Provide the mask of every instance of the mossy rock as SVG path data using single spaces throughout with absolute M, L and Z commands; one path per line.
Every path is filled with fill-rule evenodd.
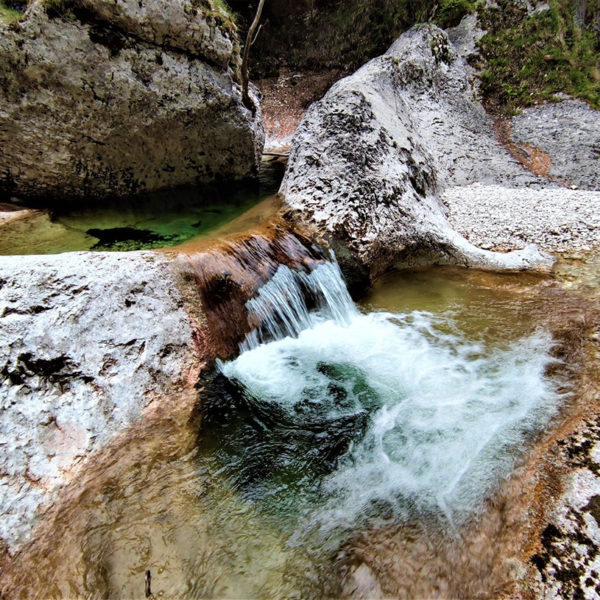
M 10 24 L 15 23 L 23 19 L 27 6 L 25 2 L 6 0 L 0 0 L 0 23 Z

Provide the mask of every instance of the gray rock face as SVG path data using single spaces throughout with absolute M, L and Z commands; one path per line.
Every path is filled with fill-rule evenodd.
M 498 143 L 491 119 L 474 97 L 473 90 L 467 78 L 467 64 L 458 54 L 446 34 L 433 25 L 416 26 L 398 39 L 387 52 L 386 56 L 392 57 L 401 77 L 394 93 L 404 101 L 401 105 L 389 107 L 399 112 L 406 112 L 411 119 L 414 132 L 421 145 L 431 154 L 439 186 L 464 185 L 476 182 L 487 183 L 510 183 L 516 185 L 540 185 L 546 182 L 529 173 Z
M 598 585 L 598 570 L 600 566 L 600 425 L 597 417 L 588 418 L 583 428 L 563 440 L 563 452 L 567 454 L 569 473 L 564 477 L 561 492 L 547 518 L 548 522 L 542 534 L 542 541 L 537 552 L 530 561 L 535 567 L 535 580 L 532 587 L 536 597 L 546 599 L 580 598 L 595 599 L 600 596 Z
M 584 102 L 577 100 L 567 100 L 562 102 L 527 109 L 512 119 L 513 138 L 516 142 L 523 143 L 536 147 L 550 155 L 552 163 L 549 174 L 579 188 L 589 190 L 600 190 L 600 112 L 590 108 Z
M 0 192 L 26 197 L 95 197 L 116 196 L 214 180 L 219 177 L 239 179 L 256 174 L 264 137 L 260 112 L 253 114 L 243 106 L 235 74 L 239 64 L 235 30 L 217 9 L 198 8 L 193 0 L 62 0 L 60 16 L 37 1 L 30 9 L 24 22 L 1 30 L 0 41 L 0 133 Z
M 482 30 L 479 26 L 477 15 L 473 14 L 469 14 L 464 16 L 460 23 L 457 26 L 449 28 L 446 31 L 450 40 L 461 57 L 465 58 L 480 53 L 476 43 L 484 36 L 486 32 Z
M 204 60 L 223 69 L 234 67 L 237 60 L 235 34 L 231 24 L 226 22 L 226 17 L 216 8 L 211 12 L 205 9 L 199 13 L 198 6 L 202 3 L 166 0 L 156 0 L 139 2 L 104 0 L 78 0 L 77 5 L 87 12 L 87 19 L 97 23 L 109 24 L 125 35 L 130 35 L 153 45 L 180 50 Z
M 169 396 L 194 383 L 193 373 L 198 361 L 192 328 L 166 258 L 159 254 L 143 252 L 123 254 L 94 254 L 78 253 L 41 257 L 0 257 L 0 515 L 0 536 L 13 550 L 29 533 L 42 506 L 51 501 L 58 487 L 66 482 L 85 458 L 102 447 L 117 433 L 140 417 L 153 399 Z
M 496 141 L 491 122 L 480 105 L 474 101 L 466 75 L 464 61 L 458 57 L 446 34 L 436 26 L 416 26 L 401 37 L 385 55 L 371 61 L 354 74 L 334 85 L 324 98 L 310 108 L 295 135 L 287 171 L 280 190 L 289 208 L 302 219 L 341 241 L 375 275 L 394 265 L 406 265 L 420 260 L 458 263 L 485 267 L 518 269 L 551 264 L 551 260 L 532 248 L 513 254 L 499 255 L 477 249 L 452 230 L 445 217 L 444 208 L 437 195 L 441 188 L 477 182 L 540 186 L 541 180 L 526 172 Z

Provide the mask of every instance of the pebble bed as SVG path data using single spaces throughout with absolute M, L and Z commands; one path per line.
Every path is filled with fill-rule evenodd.
M 504 251 L 520 249 L 529 244 L 536 244 L 549 252 L 568 252 L 587 251 L 600 247 L 600 192 L 573 190 L 565 188 L 534 189 L 526 188 L 511 188 L 498 185 L 471 184 L 473 185 L 448 188 L 442 195 L 442 200 L 447 210 L 447 215 L 452 227 L 475 245 L 485 249 Z

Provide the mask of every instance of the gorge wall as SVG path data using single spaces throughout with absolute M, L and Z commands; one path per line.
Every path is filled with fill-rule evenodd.
M 0 38 L 0 141 L 3 151 L 0 160 L 0 193 L 27 198 L 96 198 L 131 195 L 141 192 L 212 181 L 219 178 L 238 179 L 256 176 L 264 138 L 260 110 L 254 114 L 243 106 L 238 82 L 239 50 L 236 28 L 229 15 L 214 2 L 199 3 L 192 0 L 99 2 L 83 0 L 37 0 L 29 8 L 23 21 L 2 26 Z

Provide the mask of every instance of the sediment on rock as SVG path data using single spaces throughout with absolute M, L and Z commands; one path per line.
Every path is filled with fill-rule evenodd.
M 246 304 L 275 274 L 282 265 L 297 271 L 310 271 L 329 258 L 325 250 L 316 244 L 311 231 L 303 231 L 276 217 L 257 229 L 245 234 L 228 236 L 206 248 L 192 243 L 182 246 L 174 265 L 179 274 L 179 286 L 186 295 L 199 297 L 206 328 L 206 346 L 210 348 L 212 355 L 225 359 L 236 354 L 240 343 L 256 324 L 249 321 Z
M 89 254 L 77 253 L 43 257 L 0 257 L 0 427 L 2 452 L 0 458 L 0 510 L 3 516 L 0 526 L 0 536 L 14 551 L 28 535 L 40 511 L 86 458 L 104 446 L 116 432 L 131 425 L 156 398 L 167 397 L 193 385 L 201 356 L 194 344 L 194 333 L 166 260 L 161 255 L 146 252 L 126 254 Z
M 25 198 L 102 198 L 108 196 L 126 196 L 147 191 L 212 181 L 220 178 L 239 179 L 256 176 L 264 139 L 260 109 L 254 114 L 243 106 L 236 73 L 240 59 L 235 28 L 219 21 L 225 17 L 198 6 L 190 0 L 151 0 L 118 2 L 64 2 L 46 7 L 43 0 L 37 0 L 30 8 L 24 21 L 2 31 L 0 38 L 0 140 L 3 150 L 0 160 L 0 193 Z
M 450 263 L 497 269 L 549 269 L 552 258 L 532 246 L 507 255 L 495 254 L 475 247 L 451 228 L 437 194 L 446 187 L 477 182 L 540 187 L 547 182 L 525 171 L 496 140 L 491 120 L 475 100 L 467 78 L 465 62 L 458 56 L 445 33 L 434 25 L 416 26 L 399 38 L 386 54 L 369 62 L 353 75 L 335 84 L 322 100 L 311 106 L 295 134 L 287 170 L 280 191 L 291 213 L 347 247 L 355 258 L 375 276 L 394 266 L 405 266 L 421 262 Z
M 547 154 L 550 160 L 549 175 L 563 181 L 568 185 L 585 190 L 600 190 L 600 111 L 594 110 L 579 100 L 565 100 L 561 102 L 526 109 L 511 120 L 512 138 L 515 142 L 532 146 Z

